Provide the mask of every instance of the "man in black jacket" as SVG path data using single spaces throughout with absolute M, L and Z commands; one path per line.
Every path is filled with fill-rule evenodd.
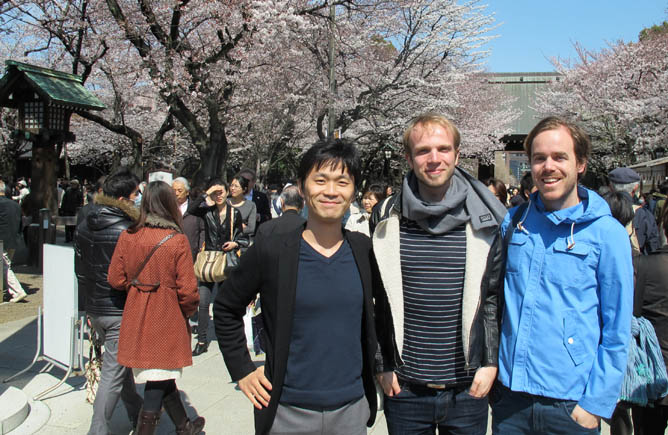
M 292 231 L 303 225 L 306 220 L 299 215 L 304 205 L 304 200 L 299 191 L 298 186 L 292 185 L 283 189 L 280 196 L 282 215 L 266 223 L 257 229 L 256 238 L 268 236 L 274 234 L 280 234 Z
M 95 205 L 78 227 L 74 239 L 75 255 L 75 269 L 78 281 L 80 308 L 86 311 L 94 328 L 104 345 L 105 349 L 99 385 L 94 404 L 94 409 L 89 434 L 110 434 L 109 425 L 119 397 L 124 403 L 130 419 L 135 427 L 143 401 L 136 391 L 132 370 L 117 363 L 118 340 L 122 316 L 126 299 L 126 292 L 112 289 L 107 281 L 107 272 L 118 238 L 138 217 L 138 211 L 133 205 L 138 193 L 138 178 L 127 169 L 123 169 L 107 178 L 103 186 L 103 193 L 96 196 Z
M 370 426 L 375 419 L 376 403 L 373 370 L 376 343 L 372 300 L 378 283 L 372 270 L 373 260 L 369 238 L 364 235 L 342 230 L 341 221 L 355 194 L 355 183 L 360 180 L 359 158 L 355 149 L 350 143 L 340 140 L 318 142 L 306 152 L 299 167 L 299 185 L 309 211 L 306 224 L 290 232 L 259 238 L 241 258 L 240 266 L 230 274 L 214 302 L 214 319 L 219 345 L 232 378 L 255 407 L 255 434 L 308 433 L 350 435 L 366 434 L 366 425 Z M 259 291 L 262 300 L 263 334 L 267 357 L 265 365 L 256 369 L 245 345 L 243 318 L 246 308 Z
M 204 222 L 201 218 L 188 212 L 188 208 L 190 203 L 189 197 L 190 191 L 190 186 L 187 180 L 181 176 L 172 181 L 172 189 L 174 190 L 177 202 L 183 218 L 184 232 L 188 239 L 190 244 L 193 261 L 195 261 L 196 257 L 204 242 Z
M 249 190 L 246 196 L 246 200 L 251 200 L 255 203 L 257 212 L 257 224 L 256 228 L 259 228 L 261 224 L 272 219 L 272 218 L 269 200 L 266 194 L 258 190 L 254 189 L 256 180 L 256 176 L 255 172 L 249 169 L 245 168 L 238 173 L 249 181 Z
M 497 374 L 499 338 L 498 325 L 498 294 L 502 286 L 500 270 L 502 252 L 499 247 L 498 228 L 507 210 L 483 184 L 458 167 L 460 136 L 455 124 L 439 114 L 428 113 L 411 120 L 403 136 L 404 148 L 410 171 L 406 174 L 401 192 L 376 205 L 370 222 L 373 244 L 385 292 L 375 299 L 378 340 L 382 356 L 378 360 L 378 379 L 385 393 L 384 410 L 390 434 L 416 433 L 427 434 L 439 433 L 486 434 L 488 410 L 487 395 Z

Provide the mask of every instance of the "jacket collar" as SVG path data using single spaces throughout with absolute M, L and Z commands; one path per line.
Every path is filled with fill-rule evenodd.
M 121 200 L 100 193 L 95 196 L 95 203 L 101 205 L 105 206 L 112 207 L 119 209 L 134 221 L 137 221 L 139 217 L 139 211 L 133 204 L 129 204 L 128 202 Z
M 147 227 L 167 229 L 173 230 L 178 232 L 182 232 L 178 225 L 171 221 L 165 219 L 156 215 L 148 214 L 146 218 L 145 224 Z

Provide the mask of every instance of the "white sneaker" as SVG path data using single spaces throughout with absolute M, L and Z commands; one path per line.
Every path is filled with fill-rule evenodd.
M 12 297 L 9 302 L 14 303 L 18 302 L 25 299 L 27 296 L 28 295 L 24 292 Z

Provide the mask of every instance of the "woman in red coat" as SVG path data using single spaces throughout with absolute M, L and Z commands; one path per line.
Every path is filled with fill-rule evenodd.
M 196 312 L 199 301 L 192 257 L 188 240 L 182 231 L 182 218 L 172 190 L 165 182 L 157 181 L 149 184 L 143 195 L 139 220 L 120 235 L 108 272 L 108 281 L 113 288 L 126 290 L 128 294 L 122 319 L 118 347 L 118 363 L 131 368 L 137 381 L 146 382 L 144 402 L 139 418 L 136 434 L 153 434 L 158 425 L 162 404 L 176 426 L 177 434 L 198 434 L 204 426 L 204 419 L 198 416 L 192 421 L 188 419 L 175 382 L 181 375 L 183 367 L 192 365 L 188 317 Z

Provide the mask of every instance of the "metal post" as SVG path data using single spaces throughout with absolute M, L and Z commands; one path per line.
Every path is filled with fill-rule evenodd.
M 5 282 L 6 276 L 4 272 L 4 263 L 3 265 L 3 270 L 2 277 L 0 280 L 0 299 L 3 295 L 4 297 Z M 0 240 L 0 253 L 1 251 L 4 255 L 4 249 L 3 240 Z
M 51 216 L 49 208 L 43 208 L 39 210 L 39 226 L 40 224 L 38 247 L 38 266 L 40 270 L 42 270 L 43 264 L 43 246 L 48 240 L 48 234 L 49 228 L 51 224 Z
M 336 116 L 334 108 L 336 91 L 335 66 L 335 33 L 334 35 L 335 28 L 336 10 L 332 0 L 330 0 L 329 10 L 330 14 L 329 27 L 329 42 L 328 47 L 329 69 L 329 96 L 328 119 L 328 137 L 333 138 L 336 125 L 335 118 Z

